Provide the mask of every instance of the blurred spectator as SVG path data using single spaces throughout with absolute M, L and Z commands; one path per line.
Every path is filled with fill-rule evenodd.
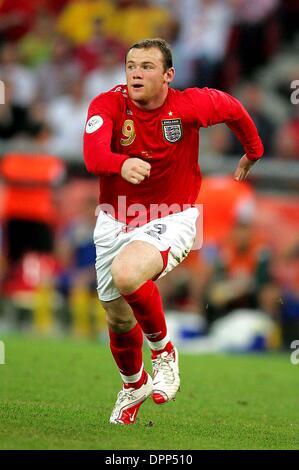
M 46 108 L 44 103 L 37 100 L 32 103 L 29 107 L 25 108 L 12 103 L 12 87 L 10 83 L 6 81 L 5 88 L 5 103 L 0 106 L 0 143 L 4 151 L 23 152 L 36 153 L 49 153 L 48 145 L 50 134 L 50 130 L 46 122 Z
M 24 132 L 16 137 L 10 144 L 8 150 L 11 152 L 15 152 L 35 154 L 49 154 L 49 140 L 51 133 L 51 131 L 46 121 L 46 114 L 47 108 L 45 103 L 39 100 L 35 100 L 27 110 L 26 117 L 26 126 Z
M 58 211 L 53 198 L 53 188 L 55 184 L 55 194 L 64 174 L 64 165 L 57 158 L 39 154 L 10 153 L 3 157 L 1 163 L 1 175 L 5 183 L 4 188 L 3 203 L 4 251 L 7 264 L 2 287 L 3 294 L 9 298 L 9 302 L 14 310 L 18 318 L 21 312 L 32 310 L 35 325 L 39 331 L 48 331 L 52 324 L 51 319 L 54 305 L 51 286 L 55 270 L 55 261 L 52 256 L 55 226 Z
M 122 84 L 126 83 L 126 79 L 123 64 L 119 64 L 119 56 L 118 51 L 113 48 L 109 48 L 100 53 L 99 62 L 98 67 L 86 75 L 85 86 L 85 92 L 88 99 L 92 99 L 100 93 L 107 91 L 114 87 L 115 85 Z
M 204 245 L 218 246 L 221 241 L 228 238 L 236 221 L 240 220 L 245 221 L 252 221 L 256 214 L 256 197 L 254 187 L 248 182 L 238 182 L 234 181 L 231 175 L 216 175 L 203 178 L 201 188 L 196 202 L 203 205 L 203 233 Z
M 15 152 L 35 154 L 50 154 L 49 143 L 52 132 L 46 120 L 47 116 L 47 107 L 45 103 L 39 100 L 35 100 L 27 110 L 26 118 L 26 126 L 24 132 L 13 139 L 8 146 L 7 150 L 11 152 Z
M 173 20 L 171 15 L 166 9 L 147 0 L 115 0 L 116 11 L 110 16 L 107 25 L 107 31 L 111 34 L 120 39 L 124 44 L 127 47 L 143 38 L 157 37 L 163 27 Z
M 293 40 L 296 33 L 298 34 L 299 16 L 299 4 L 298 0 L 284 0 L 280 2 L 279 18 L 280 16 L 280 23 L 282 30 L 283 35 L 283 39 L 288 42 Z
M 263 90 L 256 82 L 249 82 L 242 84 L 239 96 L 240 100 L 247 110 L 255 123 L 264 146 L 265 155 L 272 156 L 273 148 L 273 137 L 275 130 L 275 126 L 271 119 L 264 111 L 264 97 Z M 230 148 L 226 150 L 226 154 L 235 155 L 242 155 L 243 149 L 240 143 L 230 131 L 229 136 L 231 143 Z
M 231 155 L 232 149 L 232 139 L 230 135 L 230 131 L 227 126 L 222 124 L 218 124 L 209 128 L 203 133 L 201 137 L 201 153 L 207 156 L 205 164 L 208 168 L 213 168 L 217 169 L 220 159 L 222 159 L 224 155 Z
M 1 0 L 0 5 L 0 15 L 1 19 L 0 26 L 0 44 L 3 40 L 16 41 L 18 40 L 31 30 L 35 20 L 35 16 L 41 12 L 48 12 L 51 14 L 56 14 L 71 0 L 19 0 L 15 1 L 11 0 Z
M 122 43 L 117 39 L 113 37 L 105 35 L 103 19 L 97 17 L 94 21 L 94 25 L 93 34 L 89 40 L 76 48 L 76 55 L 82 65 L 84 74 L 102 65 L 102 57 L 106 55 L 111 51 L 112 55 L 117 57 L 117 61 L 123 65 L 125 57 L 126 50 Z
M 55 29 L 54 26 L 54 18 L 47 13 L 43 12 L 36 16 L 34 23 L 30 31 L 22 38 L 20 40 L 18 44 L 18 51 L 20 56 L 25 64 L 33 68 L 49 59 L 51 55 Z
M 35 6 L 33 0 L 20 0 L 16 2 L 9 0 L 2 0 L 0 3 L 0 15 L 1 19 L 0 24 L 0 40 L 6 40 L 13 41 L 18 39 L 30 30 L 32 26 L 34 14 Z
M 244 220 L 240 219 L 235 225 L 229 237 L 220 244 L 218 254 L 215 260 L 215 276 L 208 293 L 207 302 L 209 305 L 208 313 L 209 321 L 212 321 L 235 308 L 248 308 L 256 306 L 257 300 L 257 293 L 264 285 L 272 280 L 271 265 L 271 260 L 272 256 L 268 246 L 263 239 L 256 234 L 253 223 L 248 220 Z
M 251 78 L 253 73 L 258 66 L 265 65 L 268 61 L 278 49 L 280 40 L 279 25 L 277 14 L 277 9 L 279 0 L 229 0 L 234 12 L 236 25 L 237 45 L 236 53 L 241 66 L 241 74 L 247 79 Z
M 270 254 L 268 246 L 263 238 L 258 235 L 254 229 L 253 223 L 249 220 L 240 218 L 234 226 L 230 236 L 220 247 L 219 267 L 220 277 L 225 271 L 229 278 L 243 279 L 251 283 L 254 275 L 254 284 L 260 286 L 271 279 L 270 268 Z
M 293 242 L 289 245 L 288 249 L 284 251 L 281 255 L 277 257 L 275 275 L 281 286 L 281 297 L 280 301 L 281 305 L 281 315 L 283 339 L 285 348 L 289 349 L 291 342 L 299 337 L 299 241 L 298 234 L 294 234 Z
M 275 149 L 274 151 L 277 158 L 285 160 L 295 160 L 299 161 L 299 109 L 297 104 L 297 106 L 294 117 L 287 121 L 277 132 L 275 136 Z
M 28 126 L 31 128 L 37 127 L 38 125 L 47 124 L 47 111 L 48 107 L 46 102 L 40 99 L 37 99 L 33 101 L 28 109 Z
M 48 125 L 42 122 L 30 123 L 29 121 L 29 126 L 27 129 L 26 134 L 23 134 L 14 139 L 9 146 L 8 151 L 13 152 L 23 152 L 33 154 L 50 154 L 49 147 L 49 142 L 51 135 L 51 130 Z
M 156 36 L 164 39 L 170 44 L 174 44 L 178 37 L 180 29 L 180 22 L 178 18 L 172 15 L 173 16 L 169 17 L 168 21 L 161 24 L 156 28 Z M 175 59 L 173 63 L 176 63 Z
M 66 91 L 72 81 L 81 76 L 81 68 L 78 61 L 74 57 L 74 49 L 72 43 L 66 38 L 62 36 L 58 36 L 54 40 L 52 52 L 51 56 L 49 60 L 40 65 L 36 70 L 39 83 L 39 93 L 42 98 L 48 101 L 52 100 L 66 93 Z
M 6 141 L 13 138 L 22 133 L 26 130 L 27 124 L 27 110 L 23 107 L 16 104 L 12 101 L 13 92 L 13 88 L 10 82 L 5 82 L 5 102 L 0 105 L 0 140 Z
M 281 322 L 281 310 L 282 302 L 281 297 L 282 293 L 280 288 L 278 284 L 274 282 L 269 282 L 262 285 L 260 289 L 257 293 L 257 302 L 261 310 L 266 313 L 270 316 L 277 322 Z
M 101 19 L 105 24 L 108 19 L 114 19 L 114 2 L 103 0 L 73 0 L 63 9 L 58 18 L 57 23 L 58 31 L 64 35 L 76 44 L 84 44 L 90 40 L 94 32 L 94 23 L 96 19 Z
M 56 98 L 49 103 L 47 117 L 49 125 L 53 134 L 49 143 L 49 151 L 54 154 L 58 155 L 65 159 L 70 159 L 72 160 L 81 159 L 82 135 L 82 131 L 86 118 L 86 114 L 88 106 L 88 102 L 84 94 L 83 85 L 83 80 L 80 78 L 74 80 L 70 83 L 66 94 Z
M 231 10 L 229 4 L 220 0 L 187 0 L 184 2 L 179 2 L 180 33 L 174 51 L 177 58 L 177 74 L 175 83 L 180 87 L 191 86 L 204 86 L 215 87 L 219 86 L 219 75 L 221 66 L 226 53 L 232 20 Z
M 56 158 L 45 155 L 36 155 L 21 153 L 10 153 L 3 157 L 1 163 L 1 175 L 5 183 L 5 189 L 3 202 L 4 236 L 7 259 L 15 264 L 28 251 L 48 252 L 52 251 L 55 224 L 57 220 L 58 211 L 53 198 L 53 186 L 61 183 L 64 173 L 64 164 Z
M 95 197 L 88 196 L 84 198 L 81 213 L 65 227 L 62 227 L 62 232 L 57 233 L 56 248 L 56 252 L 60 266 L 60 276 L 58 282 L 60 289 L 66 294 L 70 291 L 72 287 L 84 287 L 93 289 L 95 284 L 95 275 L 94 266 L 96 255 L 93 239 L 93 235 L 95 219 L 95 210 L 97 205 L 97 201 Z
M 84 203 L 80 215 L 68 225 L 64 227 L 62 232 L 58 233 L 56 245 L 56 253 L 60 267 L 60 273 L 57 279 L 57 287 L 67 302 L 72 321 L 72 326 L 74 334 L 78 336 L 88 336 L 99 332 L 103 322 L 103 312 L 100 307 L 97 297 L 95 296 L 96 278 L 94 266 L 96 257 L 96 253 L 93 239 L 93 235 L 95 219 L 95 209 L 98 201 L 93 197 L 88 196 L 84 199 Z
M 12 93 L 11 100 L 16 105 L 26 107 L 30 105 L 36 95 L 37 85 L 37 81 L 34 72 L 27 67 L 20 63 L 18 56 L 16 45 L 8 42 L 3 44 L 0 50 L 0 77 L 4 82 L 9 81 L 12 86 Z

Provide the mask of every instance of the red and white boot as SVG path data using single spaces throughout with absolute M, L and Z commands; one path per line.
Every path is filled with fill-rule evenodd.
M 156 404 L 163 404 L 171 400 L 174 400 L 177 393 L 180 387 L 180 380 L 178 358 L 178 353 L 175 347 L 170 352 L 164 351 L 159 354 L 154 354 L 152 358 L 153 374 L 153 389 L 152 398 Z
M 146 373 L 146 378 L 144 383 L 138 388 L 127 388 L 123 387 L 121 391 L 118 394 L 117 399 L 110 418 L 110 423 L 127 425 L 135 422 L 139 409 L 141 405 L 152 393 L 153 389 L 152 380 L 149 374 Z

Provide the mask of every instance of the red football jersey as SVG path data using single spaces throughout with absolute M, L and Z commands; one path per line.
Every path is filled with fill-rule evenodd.
M 152 217 L 151 207 L 154 205 L 179 207 L 182 209 L 195 203 L 201 185 L 201 176 L 198 162 L 199 146 L 199 128 L 219 123 L 226 123 L 239 139 L 244 147 L 244 151 L 249 159 L 256 160 L 263 155 L 263 147 L 254 123 L 240 102 L 233 97 L 218 90 L 206 88 L 194 88 L 181 91 L 170 88 L 166 99 L 162 106 L 153 110 L 143 110 L 136 106 L 129 97 L 126 86 L 120 85 L 105 93 L 100 94 L 90 104 L 84 136 L 84 158 L 88 171 L 100 176 L 100 204 L 117 219 L 129 223 L 138 211 L 147 214 L 148 220 Z M 136 186 L 121 178 L 122 163 L 129 157 L 137 157 L 149 162 L 151 166 L 150 176 Z M 160 216 L 167 214 L 161 210 Z

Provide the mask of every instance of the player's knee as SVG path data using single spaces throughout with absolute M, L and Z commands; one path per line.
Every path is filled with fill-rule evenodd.
M 118 317 L 109 317 L 109 315 L 107 315 L 107 322 L 109 329 L 115 332 L 116 333 L 125 333 L 129 331 L 134 327 L 136 322 L 134 318 L 126 319 Z
M 105 311 L 107 324 L 111 330 L 117 333 L 124 333 L 128 331 L 133 328 L 136 322 L 134 315 L 132 311 L 126 302 L 121 298 L 111 301 L 100 301 Z
M 134 292 L 138 288 L 140 284 L 140 280 L 138 278 L 138 273 L 133 268 L 129 266 L 125 266 L 116 259 L 115 259 L 111 267 L 111 272 L 114 284 L 119 290 L 123 294 L 128 294 Z

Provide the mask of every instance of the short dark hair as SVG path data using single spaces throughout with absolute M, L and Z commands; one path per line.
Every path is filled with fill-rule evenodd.
M 151 39 L 147 39 L 141 40 L 134 44 L 129 48 L 126 57 L 127 60 L 127 56 L 130 50 L 135 49 L 147 49 L 156 48 L 160 50 L 162 54 L 163 58 L 164 68 L 165 71 L 172 67 L 173 67 L 173 65 L 172 52 L 169 44 L 164 39 L 158 38 L 155 38 Z

